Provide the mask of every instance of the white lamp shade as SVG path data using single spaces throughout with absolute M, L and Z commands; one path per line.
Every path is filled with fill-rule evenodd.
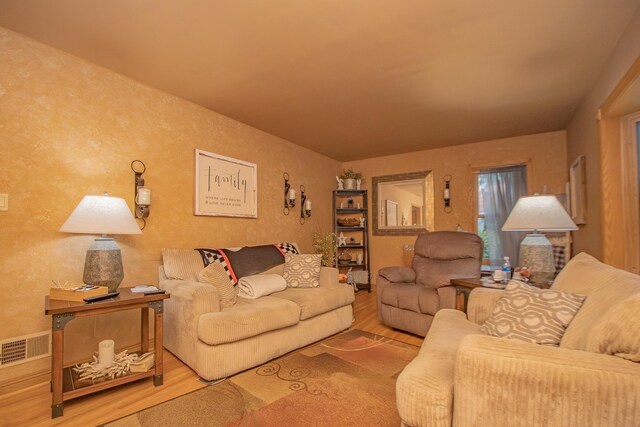
M 534 195 L 532 196 L 524 196 L 519 199 L 509 215 L 502 228 L 503 231 L 549 231 L 547 232 L 577 230 L 576 226 L 565 209 L 554 195 Z
M 140 229 L 126 203 L 124 199 L 105 195 L 99 196 L 88 195 L 83 198 L 59 230 L 61 232 L 89 234 L 109 234 L 113 235 L 122 234 L 143 234 Z

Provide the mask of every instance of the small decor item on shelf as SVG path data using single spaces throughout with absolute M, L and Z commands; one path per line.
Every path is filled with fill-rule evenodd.
M 358 179 L 356 179 L 356 188 L 357 190 L 361 190 L 362 179 L 360 178 Z
M 358 172 L 354 172 L 352 168 L 348 168 L 350 169 L 343 170 L 343 174 L 339 177 L 344 180 L 344 190 L 356 190 L 356 180 L 362 180 L 362 174 Z
M 63 285 L 53 279 L 53 286 L 50 290 L 49 294 L 49 298 L 53 300 L 58 300 L 75 301 L 79 302 L 86 298 L 105 294 L 109 291 L 107 286 L 101 286 L 82 284 L 70 284 L 66 281 Z
M 337 189 L 340 190 L 344 190 L 344 180 L 341 178 L 337 176 L 336 175 L 337 185 Z
M 130 372 L 135 373 L 140 373 L 147 372 L 154 366 L 155 358 L 155 354 L 150 352 L 142 355 L 136 360 L 130 363 Z
M 342 231 L 338 237 L 338 246 L 345 246 L 346 244 L 346 236 L 345 236 Z
M 312 235 L 313 246 L 316 253 L 322 255 L 322 265 L 326 267 L 333 267 L 335 263 L 335 253 L 337 246 L 337 236 L 333 233 L 326 233 L 314 232 Z
M 347 207 L 350 208 L 354 208 L 354 200 L 350 198 L 350 199 L 347 200 Z
M 345 249 L 347 250 L 342 251 L 338 257 L 338 260 L 340 264 L 346 264 L 350 263 L 352 259 L 352 255 L 349 253 L 349 249 Z
M 359 225 L 360 227 L 364 227 L 365 225 L 365 218 L 363 217 L 359 219 Z
M 356 263 L 360 265 L 363 263 L 363 255 L 364 254 L 361 253 L 357 254 L 356 259 Z
M 357 218 L 339 218 L 335 221 L 337 221 L 338 225 L 345 227 L 356 227 L 360 225 L 360 220 Z
M 114 356 L 113 362 L 109 365 L 105 366 L 101 365 L 97 356 L 93 355 L 93 361 L 74 366 L 72 369 L 79 375 L 78 380 L 94 380 L 106 377 L 109 379 L 114 379 L 126 375 L 130 372 L 129 367 L 131 363 L 138 360 L 138 355 L 134 353 L 129 354 L 126 349 L 120 353 Z

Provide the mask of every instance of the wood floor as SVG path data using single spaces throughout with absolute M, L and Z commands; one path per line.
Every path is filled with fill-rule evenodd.
M 154 387 L 150 379 L 142 380 L 91 395 L 69 401 L 64 404 L 64 416 L 51 421 L 51 399 L 50 386 L 48 382 L 33 386 L 26 389 L 0 396 L 0 426 L 51 426 L 55 425 L 74 426 L 96 426 L 120 418 L 204 387 L 205 383 L 199 382 L 196 374 L 174 356 L 165 350 L 164 355 L 164 386 Z M 377 322 L 375 286 L 372 293 L 357 292 L 354 307 L 355 322 L 352 327 L 418 346 L 422 344 L 422 338 L 386 327 Z

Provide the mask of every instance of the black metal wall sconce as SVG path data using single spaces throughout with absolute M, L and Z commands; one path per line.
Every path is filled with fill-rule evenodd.
M 146 222 L 145 218 L 148 218 L 150 213 L 151 195 L 151 190 L 147 187 L 145 187 L 145 181 L 142 175 L 146 170 L 146 166 L 141 160 L 135 160 L 131 162 L 131 168 L 135 174 L 134 178 L 135 192 L 135 217 L 143 221 L 142 229 L 146 228 Z
M 443 193 L 444 205 L 444 211 L 449 214 L 452 210 L 451 203 L 451 199 L 450 184 L 452 179 L 451 175 L 445 175 L 444 178 L 445 184 L 445 188 Z
M 303 224 L 305 223 L 305 219 L 311 216 L 312 203 L 307 198 L 304 185 L 300 185 L 301 198 L 301 202 L 300 223 Z
M 284 183 L 284 207 L 283 211 L 284 215 L 288 215 L 291 208 L 295 207 L 295 203 L 296 197 L 295 190 L 291 188 L 291 186 L 289 183 L 289 174 L 286 172 L 283 173 Z

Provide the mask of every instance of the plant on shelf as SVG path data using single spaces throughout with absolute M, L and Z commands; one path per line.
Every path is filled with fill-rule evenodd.
M 312 233 L 312 244 L 317 254 L 321 254 L 322 258 L 322 265 L 326 267 L 334 267 L 335 263 L 335 254 L 337 247 L 337 238 L 335 233 L 322 233 L 317 231 Z
M 340 178 L 344 181 L 344 190 L 349 190 L 360 189 L 360 185 L 362 182 L 362 174 L 359 172 L 354 172 L 352 168 L 344 169 Z
M 341 176 L 342 179 L 362 179 L 362 174 L 359 172 L 354 172 L 352 168 L 348 168 L 350 169 L 343 170 L 343 172 Z

